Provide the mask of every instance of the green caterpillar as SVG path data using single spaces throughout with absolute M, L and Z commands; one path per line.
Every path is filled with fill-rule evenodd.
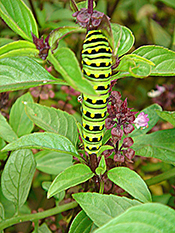
M 90 30 L 87 34 L 83 44 L 82 57 L 82 70 L 84 77 L 88 79 L 92 84 L 98 95 L 94 96 L 83 94 L 82 97 L 82 124 L 83 128 L 82 130 L 82 134 L 85 150 L 89 154 L 98 153 L 99 150 L 102 144 L 103 133 L 107 110 L 107 102 L 109 97 L 110 77 L 112 73 L 112 68 L 111 70 L 112 62 L 112 50 L 109 45 L 108 39 L 104 36 L 101 30 Z

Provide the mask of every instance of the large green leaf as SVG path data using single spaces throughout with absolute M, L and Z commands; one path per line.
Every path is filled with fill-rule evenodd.
M 81 211 L 80 211 L 74 219 L 70 227 L 69 232 L 70 233 L 90 233 L 93 226 L 93 222 L 86 214 L 83 210 Z
M 18 40 L 20 41 L 15 41 L 7 44 L 1 47 L 0 48 L 0 59 L 7 57 L 24 56 L 31 56 L 35 57 L 39 52 L 39 50 L 37 50 L 34 44 L 28 41 Z
M 2 186 L 2 191 L 5 197 L 16 205 L 17 209 L 24 204 L 28 196 L 28 195 L 35 170 L 36 165 L 33 154 L 30 150 L 24 150 L 26 149 L 22 150 L 19 150 L 12 152 L 7 162 L 3 171 L 1 180 Z
M 155 203 L 148 203 L 143 205 L 135 206 L 130 208 L 125 212 L 117 217 L 113 219 L 109 222 L 95 231 L 93 232 L 96 233 L 116 233 L 120 232 L 129 233 L 141 233 L 139 232 L 146 233 L 175 233 L 174 223 L 175 215 L 175 211 L 171 208 L 161 204 Z
M 169 122 L 174 126 L 175 126 L 175 112 L 173 111 L 164 111 L 156 110 L 157 115 L 161 117 L 163 119 Z
M 33 130 L 34 126 L 33 122 L 29 119 L 25 112 L 24 106 L 24 102 L 29 101 L 29 102 L 33 102 L 32 95 L 31 97 L 30 93 L 26 93 L 19 98 L 17 100 L 13 105 L 11 109 L 10 114 L 9 122 L 11 126 L 14 131 L 18 136 L 18 137 L 22 136 L 26 134 L 28 134 Z
M 84 182 L 88 180 L 94 176 L 94 174 L 88 166 L 83 164 L 77 164 L 68 168 L 58 175 L 54 180 L 50 186 L 48 192 L 47 196 L 49 198 L 60 192 L 65 190 L 69 188 Z
M 72 156 L 66 152 L 45 151 L 44 151 L 41 151 L 35 154 L 35 158 L 37 165 L 37 169 L 41 171 L 46 173 L 55 175 L 59 174 L 59 173 L 72 165 L 73 165 L 72 160 Z
M 77 129 L 76 122 L 73 116 L 68 114 L 67 112 L 57 109 L 48 107 L 33 103 L 26 103 L 26 112 L 29 117 L 36 125 L 45 130 L 49 132 L 59 133 L 61 135 L 66 136 L 75 146 L 78 138 L 78 133 Z
M 175 52 L 163 47 L 159 46 L 151 45 L 147 45 L 149 46 L 143 46 L 134 51 L 133 54 L 136 54 L 153 62 L 156 65 L 152 68 L 151 75 L 152 76 L 174 76 L 175 74 Z
M 163 130 L 144 135 L 139 135 L 135 137 L 133 137 L 134 143 L 132 147 L 135 150 L 136 154 L 137 155 L 146 157 L 150 157 L 157 158 L 169 163 L 175 163 L 175 155 L 174 157 L 175 151 L 175 139 L 174 141 L 175 135 L 175 128 L 173 129 Z
M 4 139 L 5 141 L 10 142 L 11 142 L 17 139 L 18 137 L 9 124 L 4 116 L 0 113 L 0 137 Z
M 4 208 L 1 202 L 0 205 L 0 222 L 1 222 L 5 219 Z
M 95 193 L 75 193 L 77 194 L 73 194 L 73 198 L 77 201 L 82 208 L 95 224 L 99 227 L 103 225 L 107 222 L 111 220 L 113 218 L 119 215 L 125 211 L 129 208 L 133 206 L 141 204 L 138 201 L 129 199 L 129 198 L 112 195 L 107 195 Z
M 132 33 L 127 27 L 119 25 L 120 24 L 113 24 L 115 23 L 111 24 L 113 36 L 114 38 L 114 55 L 121 56 L 129 51 L 132 47 L 134 43 L 135 38 L 134 37 Z
M 19 149 L 27 148 L 27 149 L 31 148 L 42 149 L 46 149 L 54 151 L 62 152 L 66 152 L 74 155 L 78 154 L 78 153 L 72 143 L 67 138 L 63 136 L 58 134 L 45 132 L 46 133 L 36 133 L 30 134 L 23 136 L 20 138 L 4 147 L 2 151 L 16 150 Z
M 1 0 L 0 5 L 0 15 L 5 22 L 6 22 L 9 27 L 23 38 L 27 40 L 28 40 L 32 41 L 32 37 L 31 32 L 37 36 L 38 38 L 38 31 L 37 24 L 33 15 L 31 11 L 25 4 L 22 0 L 11 0 L 5 1 L 7 0 Z
M 91 84 L 87 80 L 83 78 L 82 72 L 81 72 L 79 64 L 74 54 L 70 49 L 66 48 L 61 48 L 57 50 L 56 54 L 53 55 L 51 52 L 49 52 L 48 59 L 54 66 L 55 69 L 60 73 L 70 86 L 77 90 L 81 92 L 86 93 L 93 95 L 97 95 Z
M 38 232 L 37 233 L 52 233 L 47 224 L 45 223 L 43 223 L 40 227 L 39 225 Z M 32 233 L 36 233 L 36 231 L 35 229 Z
M 135 198 L 141 201 L 142 202 L 148 202 L 152 200 L 151 197 L 151 195 L 147 187 L 145 182 L 143 180 L 137 173 L 126 167 L 117 167 L 108 171 L 107 175 L 109 179 L 126 191 Z
M 10 91 L 29 88 L 30 87 L 41 85 L 44 85 L 50 82 L 60 84 L 64 84 L 64 81 L 55 78 L 46 70 L 35 61 L 30 58 L 26 57 L 19 57 L 21 56 L 17 57 L 4 58 L 0 60 L 0 92 Z

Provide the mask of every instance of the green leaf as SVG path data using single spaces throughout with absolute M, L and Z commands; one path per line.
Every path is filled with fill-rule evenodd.
M 129 199 L 129 198 L 112 195 L 108 195 L 95 193 L 75 193 L 77 194 L 73 194 L 73 197 L 78 203 L 81 207 L 96 225 L 99 227 L 103 225 L 115 217 L 121 214 L 129 208 L 133 206 L 141 204 L 138 201 Z
M 61 74 L 68 84 L 76 90 L 80 91 L 81 92 L 93 95 L 97 95 L 91 84 L 87 80 L 82 77 L 82 73 L 80 69 L 80 67 L 76 58 L 74 54 L 70 49 L 66 48 L 62 48 L 58 49 L 56 54 L 52 55 L 51 52 L 49 52 L 48 59 L 54 66 L 55 69 Z
M 58 45 L 58 44 L 61 39 L 69 34 L 75 32 L 73 33 L 77 32 L 86 31 L 78 26 L 76 27 L 69 26 L 65 26 L 63 27 L 57 28 L 50 33 L 49 38 L 49 44 L 52 50 L 53 49 L 54 49 L 55 46 Z
M 0 47 L 1 47 L 11 42 L 14 42 L 14 40 L 9 38 L 0 38 Z
M 46 223 L 43 223 L 43 224 L 39 226 L 38 231 L 37 233 L 52 233 L 48 227 Z M 32 233 L 36 233 L 35 229 Z
M 41 151 L 35 154 L 35 158 L 37 165 L 37 169 L 41 171 L 46 173 L 55 175 L 59 174 L 59 173 L 72 165 L 73 165 L 72 160 L 72 155 L 71 155 L 66 152 L 45 151 L 44 151 Z
M 4 160 L 4 162 L 7 157 L 7 152 L 2 153 L 1 150 L 0 153 L 0 160 Z M 0 137 L 0 150 L 5 146 L 6 144 L 4 140 Z
M 151 201 L 151 195 L 146 185 L 146 184 L 139 175 L 135 172 L 126 167 L 117 167 L 108 171 L 107 175 L 109 179 L 126 191 L 135 198 L 141 201 L 142 202 L 147 202 Z
M 2 222 L 5 218 L 4 208 L 1 202 L 0 205 L 0 222 Z
M 160 1 L 169 6 L 175 8 L 175 2 L 171 0 L 160 0 Z
M 49 132 L 52 132 L 57 133 L 66 137 L 75 145 L 76 145 L 78 138 L 78 133 L 77 129 L 76 122 L 73 116 L 64 111 L 57 109 L 40 105 L 39 104 L 31 103 L 27 103 L 25 104 L 26 108 L 26 112 L 29 117 L 36 125 L 45 130 Z
M 135 38 L 134 37 L 131 31 L 127 27 L 119 25 L 120 24 L 115 24 L 111 23 L 112 31 L 114 39 L 114 55 L 118 55 L 119 57 L 128 52 L 132 47 L 134 43 Z
M 11 141 L 17 140 L 18 137 L 11 127 L 8 123 L 5 117 L 0 113 L 0 137 L 4 139 L 4 140 L 8 142 L 13 142 Z
M 20 0 L 11 0 L 5 1 L 7 0 L 1 0 L 0 5 L 0 15 L 5 22 L 6 22 L 9 27 L 23 38 L 27 40 L 28 40 L 32 41 L 32 37 L 31 32 L 37 36 L 38 38 L 38 31 L 37 24 L 33 15 L 30 9 L 26 6 L 24 2 Z
M 161 117 L 163 119 L 169 122 L 174 126 L 175 126 L 175 112 L 171 111 L 164 111 L 156 110 L 157 115 Z
M 90 233 L 91 231 L 92 226 L 93 228 L 93 223 L 91 219 L 87 216 L 85 212 L 83 210 L 79 212 L 74 219 L 70 227 L 69 232 L 70 233 Z
M 66 152 L 73 155 L 78 153 L 72 143 L 67 138 L 63 136 L 58 134 L 45 132 L 46 133 L 35 133 L 23 136 L 20 138 L 4 147 L 2 151 L 7 151 L 11 150 L 24 149 L 22 148 L 28 149 L 32 148 L 41 149 L 46 149 L 54 151 L 62 152 Z
M 0 92 L 11 91 L 22 89 L 24 89 L 35 86 L 48 84 L 50 82 L 60 84 L 64 84 L 64 81 L 55 78 L 46 70 L 35 61 L 30 58 L 26 57 L 15 57 L 11 58 L 5 58 L 0 60 Z
M 16 205 L 17 209 L 24 204 L 28 196 L 31 185 L 31 184 L 35 170 L 35 166 L 36 166 L 33 154 L 30 150 L 20 150 L 12 152 L 7 162 L 3 171 L 1 180 L 2 184 L 2 191 L 5 197 Z
M 39 50 L 37 50 L 34 44 L 30 42 L 21 40 L 17 41 L 15 41 L 7 44 L 1 47 L 0 48 L 0 59 L 7 57 L 24 56 L 30 56 L 34 57 L 39 54 Z
M 109 145 L 103 145 L 102 147 L 101 145 L 99 152 L 98 150 L 97 157 L 99 157 L 104 151 L 108 150 L 113 149 L 113 147 Z
M 148 107 L 142 110 L 141 112 L 145 112 L 143 113 L 148 114 L 149 121 L 148 123 L 148 127 L 146 127 L 143 129 L 139 128 L 138 130 L 137 128 L 129 135 L 133 137 L 140 135 L 146 134 L 148 132 L 153 128 L 160 118 L 159 117 L 157 113 L 157 111 L 161 111 L 162 109 L 160 105 L 156 104 L 153 104 Z M 141 113 L 139 112 L 136 116 L 137 116 Z
M 58 193 L 69 188 L 82 183 L 88 180 L 94 176 L 94 174 L 89 167 L 83 164 L 77 164 L 68 168 L 61 173 L 55 178 L 50 187 L 48 191 L 48 198 L 49 198 Z
M 159 46 L 151 45 L 147 45 L 149 46 L 143 46 L 134 51 L 133 54 L 136 54 L 153 62 L 156 65 L 152 68 L 151 75 L 152 76 L 174 76 L 175 74 L 175 52 Z
M 26 101 L 33 102 L 32 95 L 31 97 L 30 93 L 26 93 L 19 98 L 17 100 L 13 105 L 11 109 L 10 114 L 9 122 L 11 126 L 14 131 L 18 136 L 19 137 L 24 135 L 27 134 L 31 133 L 32 129 L 33 131 L 34 126 L 33 122 L 29 119 L 25 112 L 24 105 L 24 104 Z
M 54 196 L 52 196 L 56 199 L 57 203 L 58 203 L 64 199 L 66 193 L 64 192 L 66 191 L 61 191 L 63 192 L 60 192 Z M 49 180 L 48 182 L 46 181 L 44 182 L 42 182 L 42 188 L 46 191 L 48 191 L 51 184 L 51 183 Z
M 175 139 L 174 141 L 175 135 L 175 127 L 174 129 L 162 130 L 156 132 L 150 133 L 152 134 L 141 135 L 134 137 L 133 136 L 134 143 L 132 147 L 135 150 L 136 154 L 137 155 L 147 157 L 151 157 L 160 159 L 164 161 L 164 162 L 173 163 L 175 162 L 175 155 L 174 157 L 175 149 Z
M 133 54 L 130 54 L 123 56 L 120 61 L 119 65 L 116 69 L 116 71 L 119 71 L 120 73 L 116 75 L 122 76 L 122 72 L 124 72 L 124 76 L 126 72 L 129 72 L 130 75 L 137 78 L 143 78 L 149 76 L 151 72 L 152 68 L 153 65 L 154 67 L 154 63 L 149 60 L 137 55 Z
M 100 228 L 93 232 L 96 233 L 116 233 L 120 232 L 129 233 L 152 233 L 169 232 L 174 233 L 175 231 L 174 227 L 175 211 L 171 208 L 161 204 L 155 203 L 148 203 L 143 205 L 135 206 L 130 208 L 125 212 L 112 220 Z
M 104 155 L 102 155 L 101 159 L 98 166 L 95 171 L 98 176 L 103 175 L 105 173 L 106 169 L 106 163 Z
M 169 47 L 171 42 L 171 37 L 169 33 L 165 30 L 155 21 L 151 19 L 150 20 L 150 28 L 154 42 L 155 44 L 167 47 Z

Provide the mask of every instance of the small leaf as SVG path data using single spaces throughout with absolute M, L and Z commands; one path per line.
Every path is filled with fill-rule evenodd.
M 136 54 L 153 62 L 156 65 L 152 68 L 151 75 L 152 76 L 174 76 L 175 74 L 175 52 L 159 46 L 151 45 L 147 45 L 149 46 L 143 46 L 134 51 L 133 54 Z
M 66 152 L 45 151 L 44 151 L 41 151 L 35 154 L 35 158 L 37 165 L 37 169 L 43 172 L 50 174 L 56 175 L 60 173 L 60 172 L 73 165 L 72 160 L 72 155 L 71 155 Z
M 129 51 L 132 47 L 134 43 L 135 38 L 134 37 L 132 33 L 127 27 L 112 23 L 111 25 L 112 29 L 112 31 L 114 39 L 114 55 L 121 56 Z
M 91 193 L 87 192 L 89 193 L 79 193 L 73 194 L 73 198 L 75 199 L 85 212 L 98 227 L 102 226 L 113 218 L 119 215 L 125 211 L 129 208 L 135 205 L 139 205 L 141 203 L 137 201 L 129 199 L 129 198 L 112 195 L 107 195 L 95 193 Z
M 48 198 L 49 198 L 58 193 L 69 188 L 82 183 L 88 180 L 94 176 L 94 174 L 90 169 L 89 167 L 83 164 L 77 164 L 68 168 L 61 173 L 55 178 L 50 187 L 48 191 Z
M 103 175 L 105 173 L 106 169 L 106 163 L 104 155 L 102 155 L 100 162 L 98 166 L 95 171 L 98 176 Z
M 39 52 L 36 48 L 34 44 L 30 42 L 21 40 L 17 41 L 15 41 L 7 44 L 2 47 L 0 47 L 0 59 L 7 57 L 24 56 L 30 56 L 35 57 Z
M 7 0 L 1 0 L 0 5 L 0 15 L 5 22 L 6 22 L 9 27 L 23 38 L 27 40 L 28 40 L 32 41 L 32 37 L 31 32 L 37 36 L 38 38 L 38 31 L 37 24 L 33 15 L 30 9 L 26 6 L 24 2 L 20 0 L 11 0 L 5 1 Z
M 129 135 L 133 137 L 145 134 L 151 130 L 155 125 L 158 121 L 160 119 L 157 113 L 157 111 L 162 111 L 162 109 L 160 105 L 156 104 L 153 104 L 148 107 L 142 110 L 141 112 L 145 112 L 143 113 L 148 114 L 149 121 L 148 123 L 148 127 L 147 127 L 143 129 L 141 128 L 137 129 L 137 128 Z M 136 116 L 140 114 L 140 111 Z
M 46 223 L 43 223 L 43 224 L 39 226 L 38 231 L 37 233 L 52 233 L 48 227 Z M 36 233 L 36 230 L 35 230 L 31 233 Z
M 0 137 L 4 139 L 5 141 L 10 142 L 11 142 L 17 139 L 18 137 L 11 127 L 8 123 L 4 116 L 0 113 Z
M 61 191 L 63 192 L 60 192 L 57 194 L 53 196 L 56 200 L 57 204 L 58 203 L 64 199 L 65 195 L 65 191 Z M 48 191 L 51 184 L 51 183 L 49 180 L 48 182 L 46 181 L 44 182 L 42 182 L 42 188 L 46 191 Z
M 63 27 L 57 28 L 50 33 L 49 38 L 49 44 L 52 50 L 53 50 L 56 45 L 54 45 L 59 43 L 59 39 L 60 41 L 63 37 L 68 35 L 68 34 L 77 32 L 86 31 L 78 26 L 77 27 L 65 26 Z
M 169 163 L 175 163 L 175 155 L 174 157 L 175 149 L 175 139 L 174 141 L 175 135 L 175 127 L 174 129 L 162 130 L 148 134 L 144 135 L 139 135 L 135 137 L 133 137 L 134 143 L 132 147 L 135 151 L 136 155 L 147 157 L 157 158 Z
M 92 229 L 93 224 L 92 220 L 88 217 L 84 211 L 83 210 L 79 212 L 74 219 L 70 227 L 69 232 L 70 233 L 90 233 L 91 231 L 91 227 Z
M 99 152 L 98 150 L 97 157 L 99 157 L 104 151 L 108 150 L 113 149 L 113 147 L 109 145 L 103 145 L 102 147 L 101 145 Z
M 20 150 L 12 152 L 7 162 L 3 171 L 1 180 L 2 184 L 2 191 L 5 197 L 9 200 L 13 202 L 17 207 L 17 209 L 24 204 L 28 196 L 28 195 L 35 170 L 35 161 L 33 155 L 33 153 L 29 150 Z
M 4 58 L 0 60 L 0 92 L 11 91 L 15 90 L 24 89 L 35 86 L 48 84 L 50 82 L 59 84 L 63 84 L 66 83 L 62 80 L 54 78 L 51 74 L 35 61 L 30 58 L 26 57 L 12 57 L 10 58 Z
M 48 149 L 54 151 L 62 152 L 66 152 L 73 155 L 78 153 L 73 145 L 67 138 L 63 136 L 58 134 L 45 132 L 46 133 L 35 133 L 23 136 L 20 138 L 4 147 L 2 151 L 16 150 L 19 149 L 28 149 L 32 148 L 41 149 Z
M 33 102 L 32 95 L 31 97 L 30 93 L 26 93 L 19 98 L 17 100 L 13 105 L 11 109 L 10 114 L 9 122 L 11 126 L 15 132 L 18 136 L 18 137 L 22 136 L 26 134 L 28 134 L 33 130 L 34 126 L 34 125 L 30 119 L 28 117 L 25 112 L 24 107 L 24 102 L 29 101 L 29 102 Z
M 116 71 L 119 71 L 120 73 L 116 75 L 122 75 L 122 73 L 123 71 L 125 75 L 126 72 L 129 72 L 131 76 L 138 78 L 143 78 L 149 76 L 151 72 L 152 68 L 153 65 L 154 67 L 154 63 L 149 60 L 137 55 L 132 54 L 126 55 L 121 58 L 119 65 L 116 69 Z M 115 73 L 115 70 L 114 71 Z
M 137 199 L 143 202 L 147 202 L 151 201 L 151 195 L 146 185 L 146 184 L 139 175 L 135 172 L 126 167 L 117 167 L 108 171 L 107 175 L 109 179 L 126 191 L 131 195 Z
M 175 112 L 173 111 L 164 111 L 156 110 L 157 115 L 161 117 L 163 119 L 169 122 L 174 126 L 175 126 Z
M 62 48 L 58 49 L 56 54 L 52 55 L 51 52 L 49 52 L 48 59 L 54 66 L 55 69 L 61 74 L 68 84 L 76 90 L 80 91 L 81 92 L 93 95 L 97 95 L 91 84 L 87 80 L 82 77 L 82 73 L 80 69 L 80 67 L 76 58 L 74 54 L 70 49 L 66 48 Z
M 59 134 L 64 136 L 68 138 L 74 145 L 76 145 L 78 138 L 78 133 L 77 129 L 76 122 L 73 116 L 64 111 L 57 109 L 48 107 L 33 103 L 27 103 L 25 104 L 26 108 L 26 112 L 29 117 L 36 125 L 45 130 L 49 132 L 59 133 Z
M 173 233 L 175 232 L 174 227 L 175 211 L 171 208 L 161 204 L 155 203 L 146 203 L 148 204 L 144 204 L 137 206 L 135 206 L 130 208 L 125 212 L 112 220 L 100 228 L 93 232 L 96 233 L 116 233 L 120 232 L 129 233 L 141 233 L 139 232 L 146 233 L 152 233 L 169 232 Z

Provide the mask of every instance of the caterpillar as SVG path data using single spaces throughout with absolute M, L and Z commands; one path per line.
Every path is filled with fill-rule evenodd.
M 84 77 L 90 81 L 97 93 L 97 96 L 93 96 L 85 94 L 82 94 L 82 137 L 84 145 L 85 150 L 89 155 L 93 154 L 97 154 L 101 146 L 104 132 L 104 128 L 107 111 L 107 104 L 109 96 L 110 78 L 112 71 L 111 67 L 112 65 L 112 50 L 109 44 L 108 40 L 101 30 L 91 30 L 87 32 L 83 45 L 83 48 L 81 53 L 82 59 L 82 70 Z

